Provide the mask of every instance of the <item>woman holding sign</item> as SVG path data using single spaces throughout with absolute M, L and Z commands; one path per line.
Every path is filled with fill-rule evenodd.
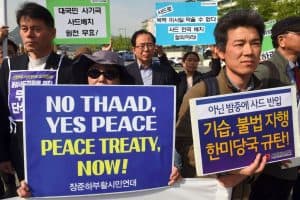
M 123 62 L 123 59 L 119 57 L 117 53 L 109 51 L 98 51 L 90 55 L 84 54 L 77 59 L 74 63 L 72 73 L 73 78 L 72 82 L 75 84 L 86 84 L 94 86 L 101 85 L 113 85 L 128 84 L 127 76 Z M 30 188 L 26 182 L 22 181 L 20 186 L 17 192 L 20 197 L 27 197 L 31 196 Z M 179 170 L 174 166 L 171 173 L 170 178 L 169 184 L 173 183 L 180 178 Z M 176 155 L 175 158 L 176 161 Z

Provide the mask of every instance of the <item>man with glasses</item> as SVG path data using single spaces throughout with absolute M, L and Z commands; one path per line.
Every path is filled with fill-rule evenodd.
M 270 84 L 275 81 L 279 81 L 286 85 L 293 84 L 297 85 L 298 93 L 298 97 L 299 99 L 300 83 L 297 74 L 299 70 L 300 40 L 300 16 L 292 16 L 279 21 L 274 25 L 271 31 L 271 35 L 273 46 L 276 49 L 272 57 L 267 61 L 272 64 L 260 64 L 255 73 L 257 77 L 267 84 Z M 288 199 L 292 188 L 297 178 L 297 168 L 281 169 L 282 165 L 286 163 L 274 163 L 266 166 L 263 172 L 252 185 L 250 200 L 264 199 L 265 200 L 269 199 L 276 200 L 283 200 Z
M 169 65 L 165 62 L 153 62 L 152 59 L 155 53 L 156 43 L 155 45 L 156 40 L 152 33 L 145 30 L 139 30 L 134 33 L 131 39 L 132 49 L 136 59 L 135 62 L 127 66 L 126 68 L 132 80 L 132 83 L 136 85 L 175 85 L 177 76 L 175 70 Z

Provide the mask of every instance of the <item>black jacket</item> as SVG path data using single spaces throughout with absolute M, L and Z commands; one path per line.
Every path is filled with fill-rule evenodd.
M 217 76 L 219 73 L 221 69 L 221 64 L 219 59 L 212 59 L 211 68 L 211 70 L 205 73 L 200 73 L 202 72 L 196 71 L 193 75 L 193 85 L 194 85 L 199 82 L 203 79 L 214 76 Z M 182 71 L 178 73 L 178 77 L 179 81 L 177 85 L 177 103 L 176 101 L 177 112 L 178 114 L 178 112 L 184 96 L 187 90 L 187 80 L 186 73 L 183 71 Z
M 16 130 L 15 134 L 10 134 L 10 124 L 8 119 L 9 115 L 8 100 L 8 84 L 9 72 L 8 61 L 7 59 L 3 61 L 2 66 L 0 70 L 0 104 L 0 121 L 0 162 L 7 161 L 12 161 L 14 167 L 20 180 L 24 179 L 24 169 L 23 162 L 24 164 L 23 143 L 23 122 L 16 122 Z M 71 79 L 71 68 L 72 64 L 71 60 L 64 56 L 61 63 L 58 74 L 58 84 L 66 84 L 70 83 Z M 28 68 L 29 59 L 27 55 L 20 55 L 22 56 L 17 56 L 10 59 L 10 64 L 11 70 L 27 70 Z M 55 53 L 51 53 L 47 59 L 45 69 L 57 69 L 61 56 Z
M 155 62 L 154 64 L 153 62 L 151 66 L 152 70 L 152 85 L 176 85 L 177 81 L 177 75 L 175 71 L 172 67 L 167 65 L 163 63 Z M 125 67 L 129 75 L 130 83 L 134 85 L 144 85 L 141 75 L 139 67 L 137 63 L 138 62 L 135 62 Z

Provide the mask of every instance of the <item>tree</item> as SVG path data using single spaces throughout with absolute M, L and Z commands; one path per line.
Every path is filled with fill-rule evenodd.
M 276 14 L 276 8 L 275 10 L 276 1 L 272 0 L 265 0 L 261 1 L 256 1 L 255 5 L 254 5 L 257 9 L 260 14 L 264 19 L 266 21 L 273 19 L 274 19 L 274 15 Z
M 300 9 L 299 11 L 300 5 L 300 0 L 293 0 L 289 1 L 284 1 L 280 2 L 278 1 L 275 6 L 276 7 L 277 13 L 276 17 L 275 17 L 277 20 L 285 18 L 289 16 L 299 16 L 300 14 Z
M 113 48 L 115 51 L 124 50 L 130 50 L 131 48 L 130 38 L 126 37 L 122 37 L 121 35 L 119 36 L 113 36 L 112 39 Z
M 240 8 L 246 9 L 253 8 L 253 2 L 255 1 L 243 0 L 237 0 L 236 3 L 237 1 L 237 6 L 235 7 Z

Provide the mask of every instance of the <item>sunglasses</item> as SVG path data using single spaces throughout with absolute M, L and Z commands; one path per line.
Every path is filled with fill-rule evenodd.
M 117 71 L 109 70 L 105 71 L 101 71 L 95 68 L 90 68 L 92 69 L 89 69 L 87 73 L 88 77 L 95 79 L 102 75 L 106 78 L 106 79 L 111 80 L 115 79 L 119 77 L 119 73 Z

